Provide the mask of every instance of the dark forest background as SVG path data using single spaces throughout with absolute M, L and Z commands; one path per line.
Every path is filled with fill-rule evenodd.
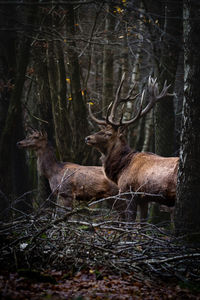
M 35 201 L 43 201 L 50 193 L 47 180 L 38 175 L 35 156 L 31 151 L 20 151 L 15 144 L 25 137 L 31 129 L 45 130 L 56 151 L 58 160 L 75 162 L 84 165 L 100 165 L 98 153 L 86 145 L 84 141 L 86 136 L 97 129 L 88 116 L 88 102 L 92 102 L 94 112 L 99 116 L 105 116 L 107 107 L 113 99 L 123 73 L 126 72 L 126 78 L 122 93 L 126 94 L 136 82 L 135 93 L 139 93 L 145 86 L 150 75 L 157 78 L 160 88 L 166 79 L 171 86 L 170 91 L 175 97 L 167 97 L 161 102 L 144 118 L 134 128 L 130 126 L 127 133 L 128 144 L 139 151 L 150 151 L 163 156 L 180 156 L 180 163 L 175 216 L 175 223 L 178 230 L 184 226 L 187 231 L 192 229 L 199 232 L 200 226 L 199 216 L 200 210 L 199 192 L 200 186 L 199 168 L 200 158 L 200 104 L 199 100 L 200 88 L 200 43 L 199 39 L 200 25 L 200 3 L 194 0 L 176 1 L 165 0 L 123 1 L 28 1 L 0 1 L 0 171 L 1 218 L 6 219 L 9 208 L 27 213 L 31 212 Z M 133 110 L 133 104 L 127 103 L 125 118 L 129 119 Z

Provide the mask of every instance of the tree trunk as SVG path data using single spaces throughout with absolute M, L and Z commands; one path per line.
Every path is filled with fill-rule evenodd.
M 29 186 L 27 173 L 27 168 L 25 162 L 25 153 L 16 149 L 16 142 L 23 136 L 22 118 L 21 98 L 24 84 L 27 65 L 28 65 L 30 48 L 30 38 L 27 38 L 30 34 L 27 29 L 26 35 L 18 39 L 18 63 L 16 68 L 16 72 L 14 76 L 14 86 L 9 100 L 9 104 L 7 113 L 0 137 L 0 169 L 1 177 L 0 181 L 1 191 L 8 197 L 15 198 L 24 194 L 24 197 L 17 198 L 14 204 L 14 206 L 19 210 L 26 212 L 31 210 L 31 206 L 30 199 L 24 193 L 29 189 Z M 25 21 L 29 24 L 34 24 L 35 16 L 35 6 L 33 7 L 27 7 L 26 15 L 28 16 Z M 21 16 L 17 15 L 17 19 L 20 25 Z M 14 25 L 10 23 L 11 27 Z
M 171 92 L 175 91 L 174 90 L 175 79 L 178 61 L 179 54 L 181 49 L 178 42 L 181 36 L 181 7 L 179 2 L 173 3 L 175 2 L 166 1 L 165 6 L 165 13 L 164 36 L 160 56 L 158 64 L 158 75 L 160 86 L 164 86 L 163 85 L 166 79 L 169 85 L 171 83 Z M 157 104 L 155 114 L 155 148 L 156 154 L 164 156 L 173 156 L 175 151 L 175 132 L 174 128 L 175 120 L 173 100 L 173 97 L 166 97 L 166 99 Z
M 88 114 L 86 104 L 83 99 L 82 94 L 80 78 L 80 69 L 78 57 L 76 50 L 76 45 L 74 40 L 75 36 L 75 24 L 74 17 L 75 19 L 73 5 L 67 5 L 68 12 L 66 16 L 66 33 L 69 38 L 70 42 L 67 41 L 67 50 L 68 68 L 70 75 L 71 97 L 71 105 L 73 116 L 72 126 L 73 130 L 73 134 L 71 137 L 71 144 L 73 151 L 74 157 L 74 161 L 78 163 L 85 164 L 91 162 L 90 151 L 89 147 L 85 144 L 84 139 L 89 133 L 87 117 Z
M 46 51 L 45 46 L 43 43 L 39 49 L 36 46 L 34 53 L 34 68 L 36 75 L 37 87 L 38 101 L 36 109 L 37 123 L 38 124 L 36 128 L 37 129 L 46 131 L 50 140 L 54 137 L 54 124 L 51 120 L 53 119 L 52 110 L 51 96 L 48 75 L 48 71 L 46 57 Z M 39 205 L 44 205 L 44 203 L 51 193 L 51 191 L 48 180 L 43 176 L 41 176 L 37 171 L 37 185 L 38 193 L 37 197 L 38 199 L 37 201 Z M 45 205 L 49 206 L 49 202 Z
M 58 41 L 50 41 L 48 44 L 47 58 L 48 66 L 48 70 L 50 90 L 52 107 L 52 111 L 55 131 L 55 137 L 57 149 L 59 155 L 59 159 L 62 160 L 69 161 L 74 158 L 72 157 L 71 144 L 71 128 L 69 122 L 68 114 L 67 110 L 66 83 L 66 76 L 65 72 L 63 52 L 61 47 L 61 43 Z
M 161 27 L 163 31 L 163 39 L 162 44 L 158 44 L 153 41 L 153 45 L 155 60 L 155 64 L 157 72 L 154 76 L 158 77 L 160 86 L 163 86 L 165 79 L 171 86 L 170 91 L 173 92 L 174 90 L 175 78 L 180 50 L 181 32 L 181 22 L 182 16 L 181 11 L 181 2 L 173 2 L 166 0 L 163 4 L 158 7 L 153 6 L 157 14 L 158 19 L 158 23 Z M 167 97 L 156 105 L 154 117 L 155 123 L 155 153 L 162 156 L 175 156 L 175 119 L 173 97 Z M 158 217 L 158 204 L 153 204 L 151 210 L 152 222 L 156 223 L 156 218 L 161 219 L 166 217 L 161 213 Z M 165 21 L 163 24 L 159 17 L 164 13 L 165 15 Z
M 178 175 L 177 198 L 175 214 L 175 229 L 177 233 L 187 233 L 190 239 L 191 239 L 200 241 L 200 203 L 199 199 L 200 191 L 200 179 L 199 175 L 200 157 L 200 103 L 199 99 L 200 91 L 200 39 L 199 41 L 200 24 L 199 20 L 200 4 L 196 1 L 188 0 L 184 2 L 184 42 L 185 46 L 184 53 L 185 75 L 184 100 L 183 107 L 182 127 L 181 138 L 180 163 Z
M 1 46 L 0 49 L 0 109 L 0 140 L 2 135 L 6 122 L 10 99 L 12 94 L 15 74 L 16 70 L 16 54 L 15 56 L 16 48 L 15 49 L 16 41 L 16 32 L 1 30 L 0 33 Z M 11 160 L 10 153 L 5 147 L 3 143 L 0 146 L 0 152 L 6 160 L 0 159 L 0 172 L 1 176 L 0 181 L 0 203 L 1 219 L 7 218 L 8 214 L 9 201 L 8 196 L 12 190 L 11 186 L 7 187 L 7 183 L 11 182 L 10 161 Z M 9 6 L 1 6 L 0 21 L 0 29 L 15 26 L 11 21 L 12 17 L 16 12 L 14 7 L 10 8 Z M 11 133 L 10 135 L 9 135 L 11 140 Z M 6 166 L 8 162 L 8 167 Z

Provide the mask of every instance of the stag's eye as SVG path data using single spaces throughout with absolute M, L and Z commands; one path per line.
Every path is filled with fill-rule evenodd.
M 108 136 L 112 136 L 112 132 L 106 132 L 107 137 Z
M 101 131 L 97 134 L 102 135 L 106 134 L 102 131 Z

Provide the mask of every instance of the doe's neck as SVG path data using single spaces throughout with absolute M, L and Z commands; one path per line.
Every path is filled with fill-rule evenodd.
M 37 159 L 37 168 L 40 174 L 45 176 L 46 178 L 50 178 L 53 174 L 54 176 L 55 169 L 58 164 L 54 151 L 53 147 L 48 144 L 47 143 L 46 147 L 41 148 L 36 151 Z

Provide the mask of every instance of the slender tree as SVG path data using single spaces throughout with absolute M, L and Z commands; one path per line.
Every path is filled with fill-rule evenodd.
M 46 54 L 46 49 L 47 43 L 45 42 L 37 43 L 36 41 L 33 53 L 33 61 L 34 65 L 33 68 L 35 76 L 37 92 L 37 107 L 34 102 L 36 96 L 32 97 L 32 103 L 30 104 L 33 110 L 34 108 L 36 119 L 32 118 L 31 122 L 37 125 L 32 125 L 34 128 L 46 131 L 49 137 L 54 138 L 54 124 L 51 120 L 53 119 L 52 109 L 52 105 L 48 73 Z M 34 160 L 34 165 L 33 167 L 37 177 L 38 201 L 38 203 L 44 205 L 44 200 L 47 199 L 51 192 L 48 180 L 42 175 L 38 174 L 36 165 L 36 160 Z M 40 19 L 41 17 L 40 13 L 39 15 Z M 49 203 L 46 204 L 49 206 Z
M 83 96 L 83 92 L 81 86 L 81 74 L 80 67 L 76 45 L 75 39 L 76 35 L 75 24 L 75 14 L 73 5 L 67 5 L 66 24 L 66 29 L 67 41 L 66 45 L 67 55 L 67 61 L 68 71 L 70 75 L 71 101 L 71 111 L 72 113 L 71 118 L 71 122 L 73 130 L 73 134 L 71 137 L 71 144 L 73 151 L 74 157 L 74 161 L 80 163 L 85 164 L 91 160 L 89 156 L 90 151 L 83 141 L 85 137 L 89 131 L 88 127 L 87 112 L 87 105 Z
M 171 92 L 174 91 L 175 80 L 178 63 L 178 60 L 181 48 L 182 24 L 182 0 L 174 2 L 166 0 L 164 1 L 160 1 L 160 4 L 144 1 L 148 13 L 149 13 L 151 24 L 150 28 L 151 32 L 152 40 L 154 63 L 154 73 L 158 78 L 161 86 L 163 85 L 165 80 L 171 85 Z M 175 118 L 173 98 L 171 97 L 166 97 L 166 99 L 156 105 L 154 117 L 155 123 L 155 153 L 162 156 L 175 156 Z M 161 222 L 165 216 L 160 211 L 159 204 L 153 204 L 151 211 L 152 222 Z

